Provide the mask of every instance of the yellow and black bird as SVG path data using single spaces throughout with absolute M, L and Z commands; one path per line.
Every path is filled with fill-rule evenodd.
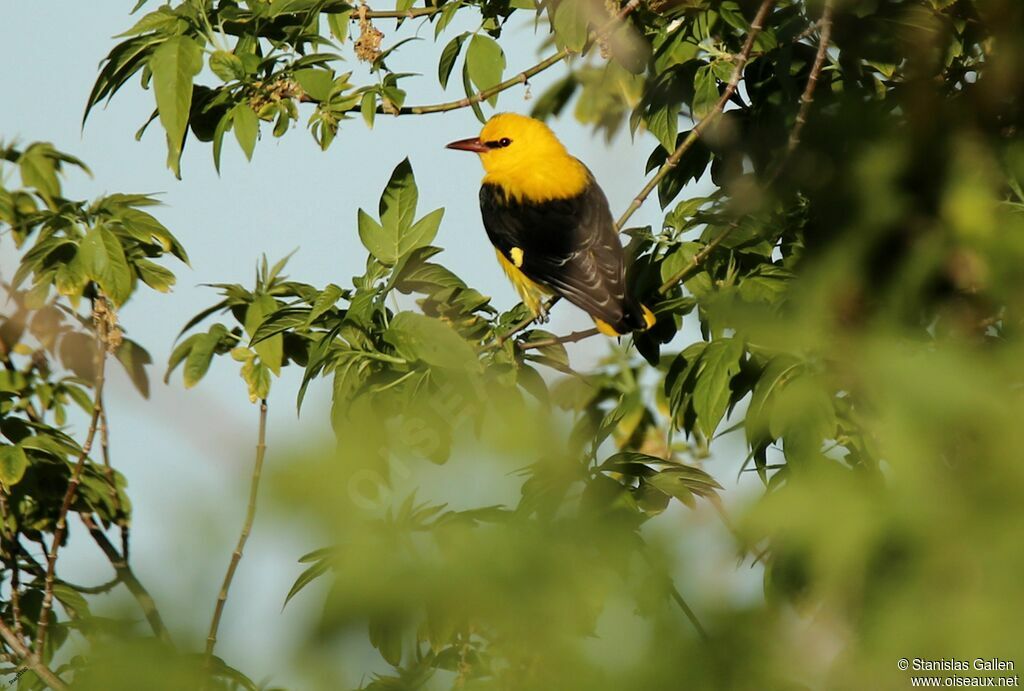
M 624 253 L 605 195 L 586 166 L 569 153 L 546 124 L 527 116 L 505 113 L 492 116 L 478 137 L 451 142 L 446 148 L 478 152 L 485 172 L 480 192 L 480 203 L 485 229 L 503 268 L 533 315 L 542 317 L 544 296 L 553 292 L 587 312 L 603 334 L 614 336 L 648 328 L 654 324 L 654 315 L 631 296 L 625 277 Z

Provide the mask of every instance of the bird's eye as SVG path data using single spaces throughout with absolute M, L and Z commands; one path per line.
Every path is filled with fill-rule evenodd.
M 503 147 L 507 147 L 511 144 L 511 140 L 508 138 L 503 138 L 498 141 L 499 146 Z

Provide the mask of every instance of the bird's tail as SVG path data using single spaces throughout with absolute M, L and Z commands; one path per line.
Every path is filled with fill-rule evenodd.
M 627 299 L 622 318 L 613 324 L 597 318 L 594 319 L 598 331 L 606 335 L 615 337 L 635 331 L 645 331 L 655 324 L 656 318 L 649 308 L 633 299 Z

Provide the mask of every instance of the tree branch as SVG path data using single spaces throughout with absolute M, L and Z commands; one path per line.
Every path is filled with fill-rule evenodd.
M 698 271 L 710 254 L 738 227 L 739 223 L 734 221 L 697 253 L 694 256 L 689 264 L 685 266 L 661 285 L 658 290 L 659 294 L 663 295 L 676 285 L 692 278 Z
M 825 0 L 822 12 L 822 16 L 818 23 L 821 29 L 818 48 L 805 88 L 801 96 L 800 105 L 793 128 L 788 139 L 786 150 L 776 169 L 770 177 L 770 182 L 774 180 L 781 172 L 791 156 L 799 145 L 801 132 L 805 125 L 813 100 L 818 81 L 826 60 L 831 37 L 834 0 Z
M 32 671 L 51 688 L 57 691 L 67 691 L 70 687 L 53 672 L 36 656 L 29 651 L 21 640 L 7 625 L 4 621 L 0 618 L 0 636 L 11 650 L 21 659 L 22 665 Z
M 672 598 L 677 604 L 694 627 L 702 640 L 708 643 L 709 637 L 693 610 L 690 607 L 674 584 L 670 582 L 670 594 Z
M 725 106 L 737 89 L 744 68 L 750 56 L 754 44 L 763 27 L 764 22 L 777 0 L 763 0 L 751 25 L 747 38 L 741 51 L 736 57 L 735 65 L 729 81 L 722 95 L 711 112 L 695 126 L 684 140 L 672 153 L 654 176 L 642 189 L 616 223 L 617 228 L 621 229 L 632 215 L 646 200 L 649 195 L 679 162 L 684 154 L 694 145 L 701 135 L 722 113 Z
M 20 640 L 23 636 L 20 608 L 20 574 L 17 555 L 19 543 L 19 536 L 16 528 L 12 539 L 10 541 L 14 548 L 5 552 L 12 556 L 10 563 L 11 575 L 11 592 L 10 601 L 14 632 Z M 0 512 L 2 516 L 5 530 L 8 522 L 9 506 L 4 492 L 0 489 Z M 0 535 L 0 542 L 8 540 L 6 535 Z
M 210 665 L 217 638 L 217 634 L 221 618 L 235 572 L 243 555 L 243 550 L 251 531 L 255 516 L 259 486 L 266 449 L 267 400 L 263 399 L 260 403 L 258 436 L 254 466 L 251 478 L 248 506 L 244 523 L 236 547 L 232 556 L 215 606 L 205 650 L 206 666 Z
M 86 437 L 71 475 L 60 509 L 52 543 L 47 558 L 47 570 L 44 585 L 44 593 L 37 628 L 35 647 L 36 654 L 41 657 L 44 653 L 50 613 L 52 606 L 55 571 L 58 553 L 67 531 L 67 516 L 81 480 L 82 473 L 96 435 L 102 411 L 102 395 L 105 378 L 105 369 L 108 344 L 108 331 L 110 323 L 109 306 L 105 297 L 101 294 L 94 298 L 92 312 L 96 351 L 94 355 L 95 368 L 93 409 Z
M 147 590 L 137 578 L 123 555 L 119 553 L 90 513 L 80 511 L 79 516 L 97 544 L 107 557 L 115 571 L 118 578 L 135 598 L 143 612 L 155 635 L 162 641 L 168 644 L 172 643 L 169 633 L 157 608 L 155 601 Z
M 535 65 L 496 85 L 468 97 L 448 102 L 428 105 L 404 106 L 398 110 L 398 115 L 439 113 L 468 107 L 482 102 L 518 84 L 525 84 L 529 78 L 548 69 L 573 53 L 570 49 L 562 49 Z M 639 6 L 641 0 L 630 0 L 604 25 L 590 34 L 590 41 L 596 41 L 607 36 L 632 12 Z M 383 114 L 390 113 L 382 107 L 378 107 L 377 112 Z M 350 112 L 358 111 L 360 107 L 353 107 Z M 373 16 L 368 11 L 367 16 Z M 392 110 L 390 114 L 396 114 Z
M 586 330 L 574 332 L 566 335 L 524 342 L 520 341 L 516 344 L 520 350 L 526 350 L 580 341 L 600 333 L 597 328 L 592 328 Z
M 426 7 L 424 8 L 411 8 L 405 11 L 397 10 L 367 10 L 361 15 L 357 12 L 353 12 L 350 21 L 358 21 L 362 15 L 367 19 L 408 19 L 431 16 L 442 11 L 444 7 Z

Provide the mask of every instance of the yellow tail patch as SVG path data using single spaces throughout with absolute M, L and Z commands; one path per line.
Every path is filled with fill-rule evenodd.
M 514 263 L 504 256 L 500 250 L 496 250 L 497 257 L 502 268 L 525 304 L 535 317 L 543 315 L 543 302 L 545 297 L 550 291 L 528 278 Z M 521 263 L 522 249 L 514 248 L 519 250 L 519 259 Z M 516 259 L 514 252 L 512 260 Z
M 609 324 L 603 320 L 596 318 L 594 318 L 595 325 L 599 332 L 610 337 L 617 337 L 623 335 Z
M 607 336 L 616 337 L 623 335 L 608 323 L 595 317 L 594 319 L 595 325 L 599 332 Z M 650 309 L 641 304 L 642 313 L 645 324 L 642 330 L 646 330 L 652 327 L 656 322 L 656 317 Z
M 656 322 L 656 318 L 652 311 L 645 305 L 641 305 L 643 316 L 645 323 L 645 330 L 650 328 L 654 326 Z

